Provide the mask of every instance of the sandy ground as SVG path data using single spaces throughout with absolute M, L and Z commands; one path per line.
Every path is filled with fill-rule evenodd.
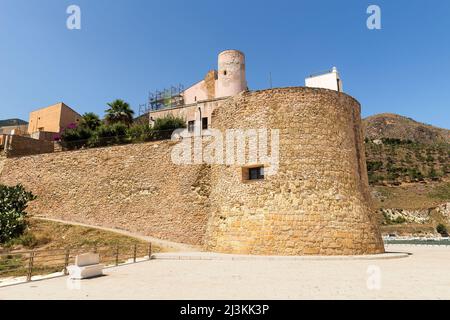
M 306 260 L 291 261 L 287 260 L 236 260 L 154 260 L 105 270 L 106 276 L 89 280 L 71 281 L 64 277 L 0 288 L 0 299 L 182 299 L 363 299 L 450 299 L 450 248 L 438 247 L 392 245 L 387 247 L 388 251 L 413 253 L 409 258 L 373 260 L 326 260 L 322 261 Z

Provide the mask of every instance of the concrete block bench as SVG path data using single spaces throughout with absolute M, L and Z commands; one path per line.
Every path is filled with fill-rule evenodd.
M 99 254 L 87 253 L 88 254 L 83 254 L 76 256 L 75 261 L 75 265 L 70 265 L 67 269 L 69 274 L 69 278 L 78 280 L 82 279 L 86 279 L 103 275 L 103 271 L 104 265 L 99 263 L 100 262 L 100 258 Z

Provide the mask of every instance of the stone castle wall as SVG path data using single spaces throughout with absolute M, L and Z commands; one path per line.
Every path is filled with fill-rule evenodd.
M 123 229 L 168 240 L 204 246 L 209 251 L 250 254 L 295 255 L 318 254 L 329 255 L 378 253 L 384 251 L 381 236 L 372 210 L 367 178 L 359 105 L 356 100 L 344 94 L 322 89 L 300 88 L 286 88 L 243 93 L 226 101 L 212 113 L 212 127 L 224 130 L 232 128 L 252 129 L 265 128 L 280 130 L 280 166 L 277 174 L 260 181 L 242 181 L 242 167 L 235 165 L 174 165 L 170 159 L 174 142 L 167 141 L 40 155 L 4 160 L 0 178 L 0 183 L 12 184 L 21 183 L 39 196 L 29 208 L 32 213 L 54 218 Z
M 21 183 L 39 197 L 29 205 L 28 212 L 46 217 L 122 229 L 173 241 L 196 245 L 202 245 L 208 213 L 205 193 L 208 188 L 208 167 L 201 165 L 185 167 L 172 164 L 170 154 L 172 141 L 157 142 L 39 155 L 17 158 L 3 159 L 0 183 L 11 185 Z
M 2 136 L 5 138 L 1 139 L 7 143 L 6 152 L 7 157 L 17 157 L 36 154 L 50 153 L 54 152 L 55 147 L 53 141 L 38 140 L 33 138 L 16 135 L 12 135 L 8 136 Z

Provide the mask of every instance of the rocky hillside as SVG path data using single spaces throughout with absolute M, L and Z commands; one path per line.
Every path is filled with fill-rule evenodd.
M 436 234 L 436 225 L 445 224 L 450 231 L 450 130 L 442 129 L 421 123 L 412 119 L 393 114 L 380 114 L 364 119 L 367 164 L 370 183 L 384 233 L 406 234 L 415 235 Z
M 382 114 L 365 118 L 363 122 L 366 138 L 366 146 L 369 178 L 372 185 L 399 185 L 403 183 L 431 181 L 441 181 L 450 174 L 450 130 L 442 129 L 423 124 L 408 118 L 393 114 Z
M 5 120 L 0 120 L 0 127 L 10 126 L 25 125 L 29 123 L 20 119 L 7 119 Z
M 366 137 L 371 140 L 384 139 L 396 139 L 404 141 L 414 141 L 415 143 L 424 144 L 450 143 L 450 130 L 438 128 L 436 127 L 418 122 L 410 118 L 404 117 L 399 115 L 386 113 L 387 114 L 380 114 L 369 117 L 363 120 L 363 124 L 366 132 Z

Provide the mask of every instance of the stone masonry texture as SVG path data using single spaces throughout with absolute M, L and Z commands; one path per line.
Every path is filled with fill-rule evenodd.
M 238 166 L 213 166 L 211 173 L 210 216 L 205 243 L 207 250 L 230 253 L 273 255 L 343 255 L 379 253 L 384 252 L 384 247 L 371 204 L 365 159 L 359 102 L 347 95 L 330 90 L 306 88 L 285 88 L 252 92 L 246 92 L 232 98 L 214 112 L 212 127 L 223 130 L 231 128 L 251 129 L 267 128 L 280 130 L 280 161 L 278 173 L 260 181 L 242 182 L 242 168 Z
M 171 160 L 171 150 L 176 142 L 166 141 L 3 159 L 0 164 L 0 183 L 11 185 L 22 183 L 39 197 L 28 208 L 31 213 L 54 218 L 123 229 L 167 240 L 199 245 L 210 251 L 229 253 L 271 255 L 347 255 L 383 253 L 384 247 L 369 194 L 359 103 L 348 95 L 324 89 L 302 88 L 284 88 L 242 93 L 225 101 L 212 114 L 212 127 L 222 130 L 231 129 L 256 129 L 263 128 L 280 130 L 280 161 L 278 173 L 257 181 L 243 181 L 242 167 L 237 165 L 174 165 Z
M 210 183 L 204 179 L 208 176 L 208 168 L 204 166 L 180 166 L 172 164 L 170 154 L 172 141 L 157 142 L 39 155 L 17 158 L 3 159 L 3 169 L 0 182 L 9 185 L 21 183 L 39 197 L 31 203 L 27 212 L 47 217 L 126 230 L 163 239 L 196 245 L 202 244 L 207 220 L 207 207 L 203 190 Z

